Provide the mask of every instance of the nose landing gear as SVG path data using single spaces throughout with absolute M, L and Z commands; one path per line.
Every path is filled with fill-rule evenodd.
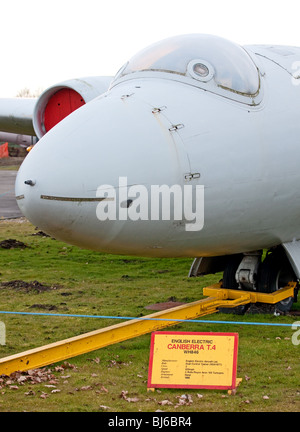
M 286 286 L 290 282 L 296 281 L 296 277 L 290 264 L 282 247 L 278 247 L 268 251 L 264 260 L 261 259 L 262 254 L 258 252 L 246 255 L 240 254 L 234 255 L 229 258 L 223 274 L 223 287 L 230 289 L 240 289 L 268 293 L 274 292 Z M 274 311 L 281 313 L 285 313 L 290 311 L 294 301 L 294 297 L 290 297 L 277 303 Z M 245 305 L 240 313 L 244 313 L 249 305 Z

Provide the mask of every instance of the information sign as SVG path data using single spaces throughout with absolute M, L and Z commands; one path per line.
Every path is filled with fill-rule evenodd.
M 236 388 L 237 354 L 238 350 L 238 333 L 211 333 L 177 332 L 152 332 L 151 343 L 148 382 L 148 388 L 192 388 L 215 389 L 232 389 Z

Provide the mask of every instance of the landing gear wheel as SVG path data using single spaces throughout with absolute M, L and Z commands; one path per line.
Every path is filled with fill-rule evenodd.
M 230 289 L 239 289 L 239 285 L 236 280 L 235 277 L 236 272 L 243 258 L 243 254 L 239 254 L 230 256 L 226 265 L 223 275 L 223 288 Z M 234 313 L 238 315 L 243 315 L 246 311 L 250 305 L 242 305 L 234 308 L 220 308 L 220 312 L 225 313 Z
M 235 255 L 230 256 L 226 265 L 223 275 L 223 288 L 232 289 L 237 289 L 240 287 L 239 286 L 235 278 L 235 275 L 238 268 L 243 258 L 243 255 L 239 254 Z
M 268 254 L 263 262 L 260 267 L 259 276 L 258 291 L 267 293 L 271 293 L 276 291 L 286 286 L 290 282 L 295 281 L 295 275 L 289 262 L 283 250 L 280 249 Z M 294 301 L 294 297 L 289 297 L 276 304 L 276 310 L 284 313 L 290 311 Z

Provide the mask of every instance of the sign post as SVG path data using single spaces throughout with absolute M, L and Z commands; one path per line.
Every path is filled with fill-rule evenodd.
M 177 332 L 152 332 L 151 342 L 148 381 L 148 388 L 185 388 L 220 389 L 225 390 L 235 389 L 237 385 L 236 371 L 237 367 L 238 339 L 238 333 L 211 333 Z

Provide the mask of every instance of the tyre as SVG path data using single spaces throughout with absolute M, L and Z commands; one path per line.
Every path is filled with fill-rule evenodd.
M 238 255 L 234 255 L 230 256 L 226 265 L 223 275 L 223 288 L 232 289 L 237 289 L 240 287 L 239 286 L 235 278 L 235 275 L 238 268 L 243 258 L 243 254 L 236 254 Z
M 223 288 L 230 289 L 239 289 L 239 285 L 236 280 L 235 277 L 236 272 L 243 258 L 243 254 L 239 254 L 230 256 L 226 265 L 223 275 Z M 219 309 L 221 313 L 229 313 L 239 315 L 243 315 L 247 310 L 249 305 L 242 305 L 234 308 L 221 308 Z
M 266 293 L 271 293 L 276 291 L 286 286 L 288 283 L 296 280 L 295 275 L 291 266 L 283 250 L 280 249 L 268 254 L 262 264 L 261 263 L 259 274 L 258 291 Z M 276 304 L 276 309 L 281 312 L 286 312 L 290 311 L 294 301 L 294 297 L 290 297 Z

